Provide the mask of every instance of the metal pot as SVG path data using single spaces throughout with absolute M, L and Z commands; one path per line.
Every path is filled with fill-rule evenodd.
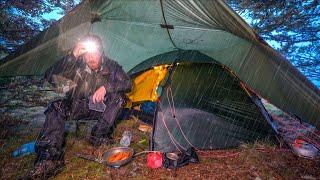
M 115 147 L 108 150 L 103 153 L 102 159 L 100 159 L 96 157 L 88 155 L 84 155 L 78 154 L 76 155 L 77 157 L 92 161 L 94 161 L 98 163 L 103 164 L 107 166 L 112 166 L 110 167 L 118 168 L 128 163 L 133 159 L 134 151 L 132 148 L 126 147 Z M 129 157 L 123 160 L 115 162 L 108 162 L 108 158 L 114 154 L 118 153 L 120 152 L 128 152 L 130 153 Z
M 119 167 L 124 165 L 128 163 L 133 159 L 134 151 L 132 148 L 126 147 L 114 147 L 116 148 L 112 148 L 103 153 L 103 162 L 107 165 L 112 167 L 119 168 Z M 129 157 L 123 160 L 115 162 L 109 162 L 108 159 L 111 156 L 120 152 L 128 152 L 130 153 Z

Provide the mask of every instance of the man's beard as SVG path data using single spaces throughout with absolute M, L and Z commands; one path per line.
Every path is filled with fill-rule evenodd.
M 99 68 L 100 64 L 101 63 L 89 62 L 86 64 L 88 65 L 90 69 L 95 70 Z

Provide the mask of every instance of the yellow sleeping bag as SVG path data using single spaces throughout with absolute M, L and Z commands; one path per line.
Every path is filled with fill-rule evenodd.
M 130 98 L 126 106 L 128 108 L 132 106 L 132 103 L 138 102 L 149 101 L 155 101 L 157 100 L 159 96 L 157 93 L 157 89 L 160 83 L 165 77 L 167 73 L 167 69 L 168 65 L 163 65 L 159 66 L 156 66 L 149 70 L 136 77 L 133 81 L 133 88 L 131 92 L 126 95 Z

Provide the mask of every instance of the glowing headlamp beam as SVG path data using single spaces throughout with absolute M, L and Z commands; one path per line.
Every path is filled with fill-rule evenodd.
M 98 47 L 96 43 L 92 41 L 87 41 L 83 43 L 85 50 L 90 53 L 94 52 L 98 52 Z

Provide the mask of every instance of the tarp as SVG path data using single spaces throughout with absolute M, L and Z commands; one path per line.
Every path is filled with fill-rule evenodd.
M 182 50 L 186 51 L 191 50 L 229 67 L 243 81 L 251 88 L 269 101 L 287 112 L 295 114 L 304 120 L 320 126 L 320 91 L 283 57 L 270 47 L 229 7 L 221 0 L 214 1 L 202 0 L 97 0 L 83 2 L 74 10 L 25 46 L 16 53 L 6 58 L 0 69 L 0 76 L 21 75 L 41 75 L 50 66 L 65 54 L 79 38 L 88 33 L 93 33 L 102 37 L 106 54 L 120 63 L 127 72 L 139 64 L 152 57 L 167 56 L 171 52 Z

